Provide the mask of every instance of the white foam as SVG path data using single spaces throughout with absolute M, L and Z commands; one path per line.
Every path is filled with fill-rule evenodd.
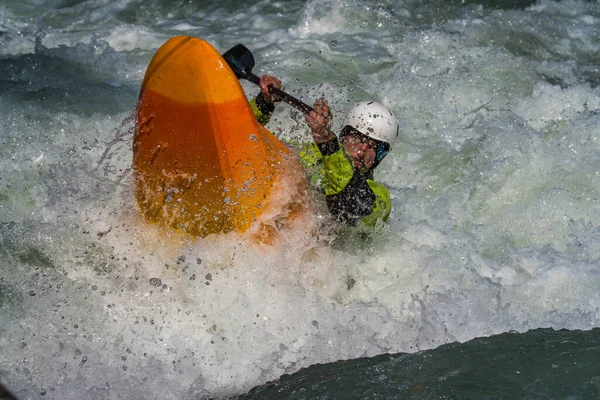
M 157 42 L 168 39 L 167 38 L 154 32 L 143 26 L 122 26 L 114 28 L 105 39 L 114 50 L 122 52 L 126 52 L 136 50 L 154 50 Z M 187 24 L 180 24 L 178 25 L 172 29 L 183 31 L 197 29 Z
M 371 97 L 389 104 L 401 120 L 402 132 L 398 145 L 375 175 L 390 187 L 393 200 L 392 219 L 376 235 L 364 237 L 360 232 L 333 232 L 321 197 L 311 201 L 316 210 L 303 226 L 280 230 L 277 246 L 255 245 L 250 232 L 197 239 L 166 232 L 141 220 L 134 205 L 130 175 L 130 136 L 115 144 L 106 160 L 99 159 L 130 110 L 108 116 L 81 106 L 81 113 L 44 109 L 50 103 L 16 99 L 9 90 L 2 100 L 0 208 L 2 242 L 0 296 L 3 379 L 16 388 L 47 389 L 46 398 L 184 398 L 212 392 L 216 397 L 235 393 L 311 364 L 388 352 L 413 351 L 482 335 L 541 327 L 585 329 L 599 325 L 598 265 L 600 253 L 599 88 L 579 81 L 578 62 L 512 53 L 492 39 L 500 27 L 518 38 L 536 21 L 561 35 L 550 49 L 576 59 L 571 40 L 581 40 L 583 52 L 593 53 L 593 6 L 582 2 L 540 2 L 524 11 L 471 9 L 458 20 L 432 27 L 393 25 L 387 10 L 365 9 L 359 3 L 315 0 L 298 5 L 297 21 L 269 28 L 269 21 L 281 21 L 265 1 L 248 7 L 263 16 L 235 14 L 222 31 L 211 33 L 215 45 L 228 46 L 245 38 L 256 47 L 257 72 L 276 74 L 293 93 L 308 103 L 324 94 L 334 109 L 336 130 L 351 102 Z M 107 32 L 50 32 L 38 47 L 41 55 L 83 66 L 120 91 L 139 84 L 153 51 L 176 29 L 190 29 L 197 24 L 191 20 L 162 22 L 157 26 L 118 26 Z M 303 116 L 280 104 L 269 127 L 287 139 L 307 138 Z M 45 88 L 71 88 L 46 81 L 56 76 L 28 72 L 34 93 Z M 9 55 L 21 54 L 22 42 L 10 41 Z M 397 15 L 407 19 L 412 10 L 405 4 Z M 224 12 L 215 11 L 206 21 L 213 24 Z M 81 104 L 90 99 L 71 89 Z M 248 93 L 258 93 L 257 87 L 244 83 Z M 247 28 L 231 29 L 231 20 Z M 280 196 L 295 196 L 282 188 Z M 579 20 L 581 27 L 565 29 Z M 280 13 L 284 3 L 272 5 Z
M 557 124 L 564 126 L 567 122 L 576 118 L 579 113 L 600 110 L 600 98 L 597 90 L 592 89 L 587 85 L 579 85 L 563 89 L 559 87 L 543 83 L 539 83 L 534 86 L 534 91 L 531 97 L 520 100 L 515 109 L 516 113 L 523 117 L 533 128 L 538 130 L 545 128 L 550 129 Z

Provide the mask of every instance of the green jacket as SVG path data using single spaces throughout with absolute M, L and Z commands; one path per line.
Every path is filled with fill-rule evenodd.
M 298 153 L 302 164 L 307 173 L 311 186 L 320 190 L 325 193 L 327 205 L 332 215 L 339 221 L 353 225 L 360 223 L 367 226 L 375 226 L 379 220 L 387 221 L 391 211 L 391 197 L 387 188 L 373 180 L 372 171 L 367 176 L 360 173 L 354 168 L 351 158 L 345 149 L 337 139 L 318 145 L 312 142 L 308 143 L 290 144 Z M 257 119 L 264 126 L 269 120 L 275 106 L 269 103 L 265 103 L 261 93 L 249 103 Z

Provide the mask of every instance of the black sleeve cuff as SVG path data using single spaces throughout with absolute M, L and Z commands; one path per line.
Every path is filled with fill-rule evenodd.
M 275 108 L 275 107 L 274 103 L 268 103 L 265 101 L 263 93 L 261 91 L 256 97 L 256 105 L 259 110 L 264 114 L 272 114 Z
M 327 156 L 333 154 L 339 150 L 340 149 L 340 145 L 338 139 L 336 138 L 324 143 L 317 144 L 317 146 L 319 150 L 323 156 Z

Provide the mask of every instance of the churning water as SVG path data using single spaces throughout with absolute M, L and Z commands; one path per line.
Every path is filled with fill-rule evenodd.
M 387 387 L 396 398 L 485 398 L 482 393 L 457 383 L 457 375 L 482 387 L 505 366 L 499 381 L 490 386 L 489 398 L 543 398 L 544 392 L 584 399 L 600 391 L 597 357 L 600 291 L 600 5 L 591 1 L 391 0 L 230 1 L 208 2 L 152 0 L 5 0 L 0 3 L 0 380 L 21 399 L 193 399 L 239 395 L 258 385 L 315 364 L 360 358 L 347 382 L 369 382 L 363 398 L 386 398 Z M 254 73 L 278 75 L 287 90 L 308 102 L 325 95 L 334 109 L 336 128 L 353 102 L 372 98 L 391 107 L 402 125 L 399 143 L 380 166 L 375 177 L 391 189 L 393 208 L 390 223 L 371 236 L 356 232 L 285 232 L 285 243 L 274 248 L 257 248 L 242 236 L 233 234 L 197 239 L 162 234 L 139 218 L 132 194 L 131 167 L 132 116 L 145 70 L 157 47 L 176 34 L 203 38 L 222 52 L 241 42 L 252 50 L 257 61 Z M 268 128 L 285 138 L 308 138 L 302 115 L 280 104 Z M 528 354 L 527 382 L 514 362 L 478 364 L 517 352 L 521 348 L 540 349 Z M 552 370 L 581 377 L 562 393 L 555 390 Z M 304 398 L 349 398 L 347 393 L 326 384 L 320 392 Z M 431 357 L 445 366 L 458 355 L 466 362 L 437 376 Z M 333 381 L 346 379 L 346 372 L 334 368 L 325 375 Z M 301 380 L 306 385 L 287 397 L 301 397 L 313 381 Z M 460 345 L 440 345 L 506 333 Z M 254 391 L 255 398 L 268 395 L 265 387 Z M 569 329 L 565 331 L 526 331 L 537 328 Z M 258 90 L 244 82 L 249 98 Z M 309 223 L 319 228 L 319 214 Z M 400 357 L 404 363 L 385 369 Z M 576 343 L 565 350 L 557 344 Z

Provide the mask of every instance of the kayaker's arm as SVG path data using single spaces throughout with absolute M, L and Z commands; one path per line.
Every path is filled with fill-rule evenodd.
M 269 88 L 274 87 L 281 89 L 282 85 L 280 80 L 270 75 L 265 75 L 260 79 L 259 86 L 261 91 L 255 98 L 250 101 L 250 105 L 255 116 L 259 123 L 263 125 L 268 124 L 275 107 L 275 102 L 279 100 L 270 94 Z
M 337 136 L 330 130 L 332 116 L 331 111 L 325 99 L 321 98 L 316 100 L 313 108 L 306 117 L 306 121 L 310 128 L 312 137 L 315 143 L 319 146 L 322 144 L 335 140 L 337 143 Z

